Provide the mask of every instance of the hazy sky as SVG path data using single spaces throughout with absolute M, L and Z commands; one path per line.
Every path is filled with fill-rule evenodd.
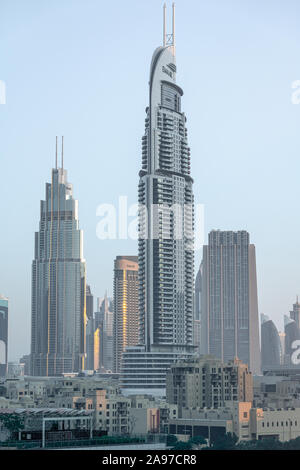
M 123 240 L 101 241 L 96 237 L 96 207 L 102 203 L 116 203 L 120 195 L 128 195 L 130 204 L 137 201 L 138 172 L 141 165 L 141 140 L 148 97 L 149 70 L 152 53 L 162 40 L 162 1 L 158 0 L 50 0 L 0 0 L 0 79 L 6 83 L 6 105 L 0 105 L 0 151 L 1 173 L 0 196 L 1 232 L 0 255 L 0 292 L 10 298 L 9 359 L 16 360 L 30 349 L 30 332 L 31 264 L 33 256 L 34 232 L 38 229 L 40 200 L 45 196 L 45 183 L 50 180 L 55 154 L 55 136 L 65 135 L 65 165 L 79 203 L 80 226 L 84 231 L 84 253 L 87 263 L 88 280 L 95 296 L 102 296 L 106 288 L 112 293 L 113 260 L 116 255 L 136 254 L 136 242 Z M 291 103 L 292 82 L 300 79 L 300 1 L 295 0 L 176 0 L 177 82 L 184 90 L 182 108 L 186 112 L 196 201 L 205 205 L 205 235 L 212 229 L 232 230 L 247 229 L 256 248 L 259 297 L 259 311 L 269 315 L 282 330 L 282 316 L 289 311 L 300 288 L 300 219 L 299 215 L 300 107 Z M 196 255 L 197 269 L 202 256 L 199 250 Z M 172 6 L 168 0 L 169 15 Z

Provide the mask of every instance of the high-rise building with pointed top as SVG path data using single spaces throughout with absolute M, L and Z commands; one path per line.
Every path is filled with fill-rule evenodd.
M 293 309 L 294 310 L 290 311 L 290 318 L 295 321 L 299 329 L 300 329 L 300 304 L 298 300 L 298 295 L 296 298 L 296 302 L 297 303 L 293 304 Z
M 46 198 L 41 201 L 39 230 L 35 235 L 35 242 L 34 259 L 32 265 L 32 314 L 31 337 L 31 374 L 43 376 L 59 375 L 63 373 L 74 372 L 84 369 L 85 355 L 86 299 L 86 267 L 83 255 L 83 234 L 79 228 L 78 211 L 78 201 L 73 198 L 73 189 L 67 178 L 67 173 L 63 166 L 63 151 L 62 155 L 62 167 L 58 169 L 56 152 L 56 166 L 52 171 L 52 183 L 46 183 Z
M 139 226 L 140 231 L 139 244 L 139 299 L 140 321 L 140 343 L 144 347 L 128 349 L 123 353 L 123 388 L 140 388 L 165 389 L 166 370 L 175 359 L 194 353 L 193 338 L 193 304 L 194 270 L 193 233 L 194 225 L 194 201 L 190 163 L 190 151 L 187 138 L 186 117 L 181 107 L 183 91 L 176 83 L 175 36 L 175 9 L 173 3 L 172 34 L 166 34 L 166 9 L 164 5 L 164 24 L 163 45 L 154 51 L 150 68 L 149 91 L 149 105 L 146 109 L 145 133 L 142 139 L 142 168 L 139 174 L 139 185 L 138 189 L 140 209 Z

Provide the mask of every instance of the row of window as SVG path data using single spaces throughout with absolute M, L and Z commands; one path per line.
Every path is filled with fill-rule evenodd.
M 270 422 L 262 422 L 262 427 L 265 427 L 265 423 L 267 428 L 268 426 L 269 428 L 271 423 L 271 427 L 275 427 L 273 426 L 279 427 L 279 426 L 283 427 L 284 425 L 284 421 L 280 421 L 282 422 L 280 424 L 277 420 L 276 425 L 273 423 L 275 422 L 268 423 Z M 291 420 L 285 422 L 285 426 L 293 426 L 293 421 Z M 294 426 L 298 426 L 297 421 L 298 420 L 294 421 Z

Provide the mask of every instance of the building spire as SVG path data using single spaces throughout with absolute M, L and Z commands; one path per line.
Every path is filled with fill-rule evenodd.
M 62 171 L 64 168 L 64 136 L 62 136 L 62 149 L 61 157 Z
M 172 8 L 172 47 L 173 55 L 175 56 L 176 49 L 175 48 L 175 4 L 173 1 Z
M 56 135 L 56 152 L 55 167 L 56 171 L 58 167 L 58 155 L 57 151 L 58 145 L 58 138 Z
M 175 4 L 173 1 L 172 8 L 172 33 L 170 34 L 169 35 L 166 31 L 166 3 L 164 3 L 163 8 L 163 46 L 165 47 L 170 46 L 172 50 L 173 55 L 175 56 Z
M 167 42 L 166 37 L 166 3 L 164 3 L 163 8 L 163 46 L 165 47 Z

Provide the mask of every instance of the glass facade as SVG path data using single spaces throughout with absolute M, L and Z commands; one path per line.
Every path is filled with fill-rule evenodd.
M 140 322 L 140 343 L 146 345 L 147 351 L 153 346 L 164 345 L 174 348 L 193 345 L 193 308 L 194 266 L 193 243 L 194 215 L 194 199 L 192 187 L 193 181 L 190 174 L 190 150 L 187 139 L 186 118 L 181 109 L 181 99 L 183 92 L 175 83 L 176 68 L 175 60 L 170 47 L 161 47 L 154 52 L 150 74 L 150 105 L 146 110 L 145 134 L 142 139 L 142 167 L 139 184 L 139 205 L 145 210 L 140 210 L 139 269 L 140 290 L 139 294 Z
M 255 246 L 249 244 L 249 234 L 245 231 L 224 231 L 214 230 L 209 233 L 209 244 L 203 248 L 203 264 L 201 306 L 201 334 L 200 349 L 202 354 L 211 354 L 226 362 L 237 357 L 250 367 L 252 372 L 260 373 L 260 355 L 258 317 Z
M 149 94 L 149 105 L 146 110 L 145 133 L 142 139 L 142 166 L 139 176 L 138 196 L 139 200 L 139 250 L 138 254 L 139 272 L 139 311 L 140 315 L 139 338 L 139 346 L 128 348 L 123 352 L 121 383 L 124 391 L 133 389 L 142 391 L 151 389 L 151 393 L 164 397 L 166 382 L 166 370 L 179 359 L 186 359 L 195 353 L 193 333 L 194 251 L 193 240 L 194 222 L 194 201 L 190 162 L 190 149 L 188 144 L 185 114 L 181 110 L 182 90 L 176 83 L 175 46 L 158 47 L 154 52 L 150 69 Z
M 85 351 L 86 299 L 86 268 L 83 256 L 83 245 L 82 232 L 79 228 L 78 211 L 78 202 L 72 197 L 72 185 L 68 183 L 66 170 L 60 168 L 52 170 L 52 182 L 46 184 L 46 199 L 41 201 L 39 230 L 35 235 L 35 254 L 32 266 L 32 313 L 31 358 L 31 374 L 45 376 L 58 375 L 62 373 L 78 371 L 84 369 Z

